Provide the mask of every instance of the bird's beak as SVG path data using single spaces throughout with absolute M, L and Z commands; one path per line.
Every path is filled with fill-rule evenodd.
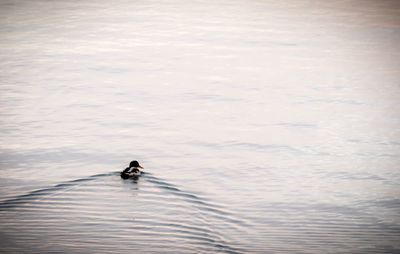
M 138 168 L 144 169 L 143 168 L 143 167 L 139 165 Z

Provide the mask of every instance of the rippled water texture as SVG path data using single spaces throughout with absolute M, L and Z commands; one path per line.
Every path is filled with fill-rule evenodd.
M 85 0 L 81 1 L 5 1 L 0 1 L 0 253 L 329 253 L 400 253 L 400 84 L 400 3 L 392 0 L 276 1 L 178 1 Z M 137 180 L 122 180 L 117 173 L 135 159 L 143 165 L 146 173 Z

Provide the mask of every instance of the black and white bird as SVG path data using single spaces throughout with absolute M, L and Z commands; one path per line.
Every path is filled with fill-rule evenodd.
M 121 172 L 121 178 L 125 179 L 132 178 L 136 178 L 141 175 L 142 172 L 139 170 L 144 168 L 137 162 L 139 161 L 131 161 L 128 167 Z

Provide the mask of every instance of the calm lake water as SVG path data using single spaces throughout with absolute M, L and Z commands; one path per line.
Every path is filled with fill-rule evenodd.
M 89 0 L 77 1 L 3 0 L 0 6 L 0 253 L 317 253 L 400 253 L 400 5 L 398 1 L 347 0 L 319 1 L 219 0 L 215 1 Z M 138 160 L 147 172 L 138 180 L 122 180 L 118 174 L 132 160 Z

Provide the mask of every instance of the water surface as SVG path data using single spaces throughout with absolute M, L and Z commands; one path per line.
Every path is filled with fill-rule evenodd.
M 6 1 L 0 3 L 0 249 L 5 253 L 325 253 L 400 253 L 400 160 L 399 63 L 400 7 L 397 1 L 191 1 L 47 1 Z M 140 161 L 147 173 L 137 181 L 119 179 L 118 173 L 133 159 Z

